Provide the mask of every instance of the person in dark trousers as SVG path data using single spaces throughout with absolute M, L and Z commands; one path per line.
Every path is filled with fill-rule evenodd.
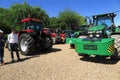
M 5 39 L 3 35 L 3 31 L 1 29 L 0 32 L 0 64 L 3 65 L 4 63 L 3 59 L 4 55 L 4 45 Z
M 10 34 L 8 36 L 8 41 L 10 45 L 11 51 L 10 49 L 11 53 L 11 60 L 12 58 L 11 62 L 14 62 L 14 56 L 13 51 L 15 51 L 17 56 L 17 58 L 18 60 L 16 61 L 20 61 L 20 57 L 18 51 L 18 43 L 17 45 L 18 41 L 18 34 L 16 34 L 16 30 L 14 29 L 12 29 Z

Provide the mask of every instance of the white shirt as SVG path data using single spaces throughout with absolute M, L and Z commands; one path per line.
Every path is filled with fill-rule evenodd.
M 18 36 L 15 32 L 14 34 L 12 33 L 8 35 L 8 42 L 11 43 L 18 43 Z

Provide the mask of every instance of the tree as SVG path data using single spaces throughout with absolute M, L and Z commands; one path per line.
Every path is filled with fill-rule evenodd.
M 36 6 L 36 7 L 29 6 L 25 1 L 23 4 L 15 4 L 10 7 L 11 8 L 6 9 L 0 8 L 0 11 L 3 13 L 0 13 L 0 22 L 4 23 L 5 24 L 11 28 L 15 27 L 16 29 L 20 30 L 22 25 L 21 24 L 21 20 L 24 18 L 28 17 L 28 15 L 31 15 L 31 17 L 36 18 L 42 19 L 40 20 L 43 22 L 43 26 L 45 27 L 48 26 L 48 21 L 49 17 L 44 10 L 43 10 L 39 7 Z
M 65 9 L 64 11 L 59 13 L 59 16 L 60 20 L 66 25 L 64 26 L 67 30 L 68 29 L 76 30 L 77 28 L 78 27 L 83 24 L 85 24 L 84 19 L 84 17 L 73 11 L 69 9 Z

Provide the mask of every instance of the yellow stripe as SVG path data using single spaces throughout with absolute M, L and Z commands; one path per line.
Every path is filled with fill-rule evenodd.
M 114 45 L 112 44 L 108 46 L 108 52 L 110 53 L 114 53 Z

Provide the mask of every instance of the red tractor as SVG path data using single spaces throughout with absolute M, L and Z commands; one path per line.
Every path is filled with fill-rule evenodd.
M 37 50 L 42 50 L 47 51 L 51 49 L 52 48 L 52 44 L 53 42 L 51 36 L 49 32 L 44 32 L 43 25 L 41 21 L 39 20 L 41 19 L 30 18 L 26 18 L 21 21 L 23 24 L 23 30 L 19 32 L 19 39 L 18 43 L 19 49 L 21 53 L 22 54 L 24 55 L 33 54 L 33 52 L 35 52 Z
M 55 31 L 51 33 L 51 36 L 53 40 L 53 44 L 60 43 L 65 43 L 65 34 L 61 31 L 56 31 L 55 33 Z

